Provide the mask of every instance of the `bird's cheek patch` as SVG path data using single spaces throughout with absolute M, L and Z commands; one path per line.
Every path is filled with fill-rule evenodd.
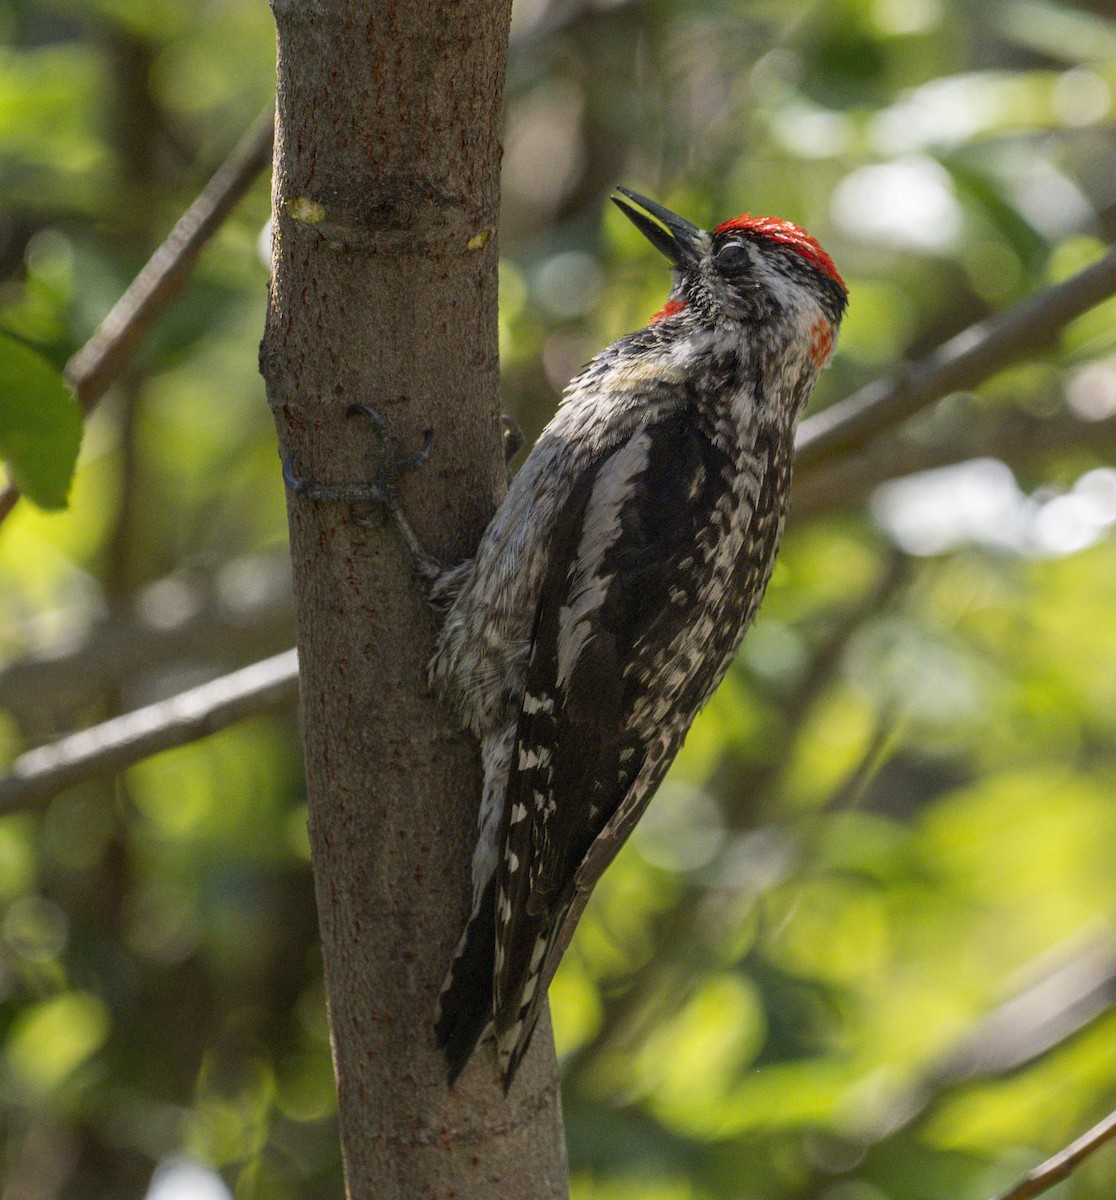
M 684 301 L 676 299 L 671 299 L 657 312 L 649 318 L 648 325 L 667 318 L 683 310 L 686 306 Z
M 829 322 L 822 318 L 817 321 L 811 330 L 810 358 L 819 367 L 823 366 L 830 356 L 834 343 L 834 331 Z

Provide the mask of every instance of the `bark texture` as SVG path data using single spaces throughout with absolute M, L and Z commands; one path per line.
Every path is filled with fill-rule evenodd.
M 403 454 L 418 448 L 426 427 L 437 431 L 429 464 L 403 483 L 403 501 L 428 549 L 450 562 L 468 556 L 504 491 L 497 386 L 497 224 L 501 107 L 510 0 L 272 0 L 279 35 L 273 277 L 261 362 L 283 449 L 298 475 L 328 482 L 371 479 L 378 447 L 367 424 L 344 415 L 351 402 L 368 401 L 387 418 Z M 480 778 L 476 748 L 429 698 L 424 677 L 435 627 L 411 578 L 407 555 L 392 528 L 354 524 L 349 505 L 290 498 L 288 507 L 297 601 L 311 836 L 349 1197 L 356 1199 L 565 1197 L 565 1165 L 553 1048 L 548 1021 L 537 1033 L 530 1056 L 507 1099 L 485 1047 L 451 1093 L 431 1033 L 436 994 L 467 914 L 468 875 Z

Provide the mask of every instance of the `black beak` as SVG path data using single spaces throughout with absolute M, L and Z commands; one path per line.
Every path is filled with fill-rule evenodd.
M 619 185 L 611 199 L 660 252 L 664 254 L 676 268 L 683 269 L 694 266 L 700 257 L 702 243 L 705 236 L 702 230 L 661 205 Z

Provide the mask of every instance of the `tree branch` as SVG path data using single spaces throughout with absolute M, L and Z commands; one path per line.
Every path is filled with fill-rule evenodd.
M 1116 981 L 1116 956 L 1111 938 L 1101 938 L 1052 970 L 1044 969 L 1039 977 L 980 1019 L 937 1063 L 891 1098 L 887 1111 L 852 1135 L 862 1151 L 887 1143 L 941 1106 L 955 1090 L 979 1081 L 1003 1078 L 1065 1044 L 1109 1011 Z M 1031 1172 L 1010 1191 L 996 1200 L 1029 1200 L 1065 1177 L 1048 1175 L 1046 1171 L 1088 1140 L 1089 1148 L 1064 1169 L 1064 1174 L 1112 1135 L 1110 1131 L 1092 1143 L 1100 1125 L 1073 1146 Z M 856 1165 L 835 1171 L 819 1168 L 795 1194 L 796 1200 L 812 1200 L 830 1193 L 839 1179 L 849 1177 Z M 1025 1186 L 1037 1190 L 1019 1191 Z
M 1047 1191 L 1066 1178 L 1088 1157 L 1107 1142 L 1116 1137 L 1116 1112 L 1113 1112 L 1062 1151 L 1028 1173 L 1013 1187 L 1000 1196 L 998 1200 L 1029 1200 Z
M 221 165 L 83 347 L 70 358 L 64 373 L 83 413 L 89 413 L 120 374 L 153 325 L 182 290 L 205 243 L 211 239 L 271 159 L 273 139 L 273 108 L 269 106 Z M 0 523 L 19 499 L 19 490 L 10 484 L 0 496 Z
M 1004 1076 L 1021 1069 L 1063 1044 L 1110 1010 L 1116 1001 L 1116 943 L 1111 936 L 1103 936 L 1074 947 L 1072 954 L 1052 964 L 1050 953 L 1039 957 L 1039 972 L 1023 987 L 993 1009 L 925 1071 L 919 1085 L 928 1102 L 947 1089 L 963 1086 L 975 1080 Z
M 212 238 L 271 159 L 273 139 L 273 106 L 269 106 L 235 147 L 84 346 L 68 362 L 65 373 L 83 411 L 89 412 L 112 384 L 153 323 L 179 293 L 189 277 L 201 248 Z
M 873 442 L 861 452 L 822 462 L 803 472 L 795 483 L 789 519 L 794 523 L 836 511 L 845 510 L 864 501 L 878 485 L 897 478 L 984 456 L 999 458 L 1015 469 L 1026 467 L 1047 456 L 1079 448 L 1095 454 L 1116 452 L 1116 417 L 1090 422 L 1066 412 L 1049 417 L 1038 417 L 1016 411 L 966 422 L 943 441 L 916 441 L 897 437 Z
M 212 576 L 176 573 L 147 585 L 127 608 L 90 622 L 83 636 L 60 647 L 26 654 L 0 667 L 0 706 L 21 715 L 50 707 L 79 705 L 108 688 L 125 686 L 138 675 L 149 675 L 170 665 L 210 665 L 219 672 L 278 652 L 294 640 L 294 609 L 287 555 L 249 555 L 233 560 Z
M 15 761 L 9 774 L 0 779 L 0 814 L 22 809 L 94 776 L 121 770 L 160 751 L 192 742 L 249 716 L 280 710 L 290 705 L 298 694 L 298 662 L 296 650 L 292 649 L 165 700 L 108 721 L 23 754 Z
M 1116 250 L 1110 250 L 1100 261 L 1062 283 L 1036 293 L 1015 306 L 963 331 L 899 375 L 881 379 L 801 423 L 796 441 L 798 467 L 808 468 L 863 448 L 879 436 L 929 404 L 953 392 L 970 389 L 1029 351 L 1051 344 L 1068 323 L 1116 293 Z

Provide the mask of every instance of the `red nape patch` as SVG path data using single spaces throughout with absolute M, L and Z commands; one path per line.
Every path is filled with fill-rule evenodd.
M 833 261 L 814 237 L 792 222 L 773 217 L 758 217 L 745 213 L 722 224 L 714 230 L 715 235 L 733 231 L 750 232 L 787 246 L 797 251 L 801 256 L 847 291 L 844 283 Z
M 828 321 L 821 319 L 811 328 L 811 341 L 810 356 L 813 362 L 820 367 L 828 360 L 834 344 L 834 330 Z
M 685 302 L 677 299 L 671 299 L 659 310 L 649 318 L 648 324 L 654 323 L 669 317 L 685 309 L 686 305 Z

